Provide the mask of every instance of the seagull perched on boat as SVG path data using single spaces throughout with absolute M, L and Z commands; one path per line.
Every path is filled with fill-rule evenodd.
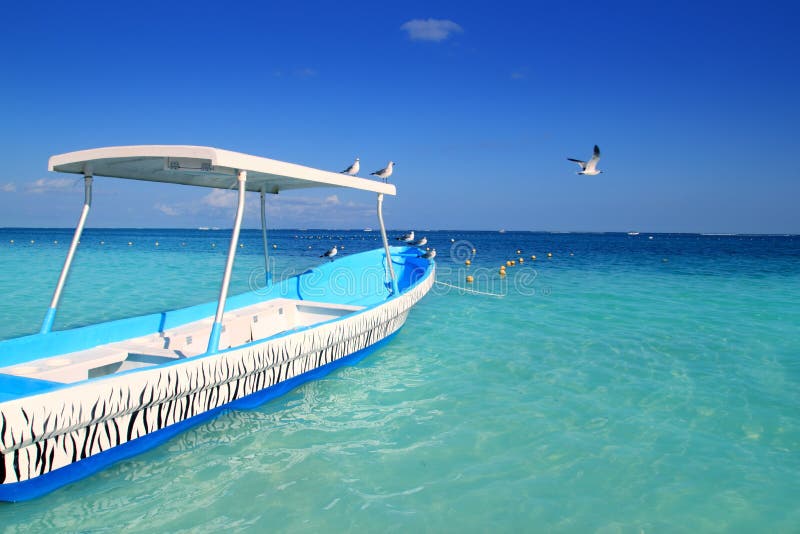
M 427 245 L 427 239 L 428 238 L 424 237 L 423 238 L 417 241 L 413 242 L 410 243 L 411 246 L 420 247 L 425 245 L 426 243 Z
M 418 257 L 426 259 L 434 259 L 436 255 L 436 251 L 435 248 L 418 256 Z
M 406 243 L 410 243 L 414 241 L 415 237 L 415 234 L 413 230 L 408 233 L 401 236 L 402 237 L 395 238 L 399 241 L 402 241 Z
M 396 164 L 390 160 L 386 167 L 380 170 L 371 173 L 371 175 L 374 175 L 381 179 L 385 182 L 387 182 L 389 177 L 393 174 L 393 166 Z
M 587 162 L 580 160 L 571 158 L 567 158 L 568 160 L 576 163 L 583 169 L 575 174 L 593 176 L 604 172 L 595 168 L 600 158 L 600 148 L 595 144 L 592 158 Z
M 340 173 L 346 174 L 352 176 L 356 176 L 360 169 L 360 161 L 358 157 L 356 157 L 354 163 Z
M 329 250 L 319 257 L 323 257 L 328 258 L 332 261 L 334 256 L 338 254 L 337 246 L 335 246 Z

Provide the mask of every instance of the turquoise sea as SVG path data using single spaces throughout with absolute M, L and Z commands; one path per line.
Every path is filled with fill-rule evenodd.
M 474 275 L 473 290 L 506 296 L 473 295 L 439 284 L 411 313 L 405 326 L 390 344 L 362 360 L 250 411 L 234 411 L 187 431 L 159 447 L 34 501 L 0 505 L 0 530 L 7 532 L 59 531 L 203 531 L 376 532 L 800 532 L 800 237 L 667 234 L 577 234 L 420 231 L 437 250 L 438 280 L 458 286 Z M 216 300 L 229 236 L 229 231 L 89 229 L 84 235 L 55 325 L 63 328 Z M 71 230 L 0 229 L 0 339 L 38 332 L 68 246 Z M 270 233 L 278 277 L 310 267 L 331 244 L 344 245 L 343 255 L 380 246 L 377 231 L 284 230 Z M 236 294 L 259 282 L 263 263 L 259 231 L 245 231 L 231 289 Z M 499 265 L 521 257 L 526 260 L 499 276 Z

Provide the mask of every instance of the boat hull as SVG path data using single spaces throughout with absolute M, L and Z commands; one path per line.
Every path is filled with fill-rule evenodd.
M 432 265 L 420 279 L 400 295 L 352 314 L 295 332 L 290 332 L 221 352 L 145 369 L 120 373 L 75 384 L 68 387 L 0 403 L 0 500 L 13 501 L 29 499 L 91 474 L 115 461 L 135 454 L 164 441 L 187 427 L 214 416 L 224 409 L 257 405 L 354 358 L 361 357 L 387 340 L 401 328 L 411 307 L 428 292 L 434 281 Z

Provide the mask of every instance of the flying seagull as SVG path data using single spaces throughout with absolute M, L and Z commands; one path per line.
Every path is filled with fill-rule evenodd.
M 371 175 L 374 175 L 383 180 L 387 182 L 389 177 L 393 174 L 393 166 L 396 164 L 390 160 L 386 167 L 378 171 L 371 173 Z
M 414 242 L 415 236 L 413 229 L 412 231 L 397 238 L 398 241 L 402 241 L 408 243 Z
M 419 257 L 426 259 L 434 259 L 436 255 L 436 251 L 437 250 L 433 249 L 431 250 L 426 252 L 418 256 Z
M 358 157 L 356 157 L 354 163 L 340 173 L 346 174 L 352 176 L 356 176 L 360 169 L 360 161 Z
M 575 174 L 593 176 L 602 173 L 603 171 L 597 169 L 596 167 L 601 155 L 599 147 L 595 144 L 592 158 L 587 162 L 581 160 L 570 158 L 566 158 L 570 161 L 577 163 L 581 168 L 581 170 Z
M 414 242 L 409 243 L 412 246 L 419 247 L 423 246 L 427 244 L 427 239 L 428 238 L 424 237 L 419 240 Z
M 329 250 L 319 257 L 324 257 L 328 258 L 332 260 L 334 256 L 336 256 L 338 252 L 337 247 L 335 246 Z

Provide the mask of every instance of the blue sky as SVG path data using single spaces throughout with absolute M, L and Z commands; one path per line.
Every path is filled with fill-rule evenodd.
M 261 2 L 136 2 L 16 4 L 4 6 L 4 28 L 0 35 L 0 138 L 4 164 L 0 170 L 0 226 L 73 226 L 83 198 L 80 178 L 46 171 L 49 155 L 92 147 L 131 144 L 191 144 L 215 146 L 340 171 L 359 155 L 364 175 L 394 159 L 398 197 L 386 201 L 387 224 L 392 228 L 596 231 L 666 231 L 800 233 L 800 168 L 797 164 L 800 116 L 800 6 L 795 2 L 405 2 L 401 3 Z M 97 178 L 90 227 L 230 227 L 232 198 L 192 188 Z M 356 228 L 376 225 L 372 195 L 329 190 L 286 194 L 270 200 L 271 221 L 274 226 Z M 602 147 L 604 174 L 594 177 L 576 176 L 568 157 L 588 158 L 595 143 Z M 258 225 L 255 194 L 244 224 Z

